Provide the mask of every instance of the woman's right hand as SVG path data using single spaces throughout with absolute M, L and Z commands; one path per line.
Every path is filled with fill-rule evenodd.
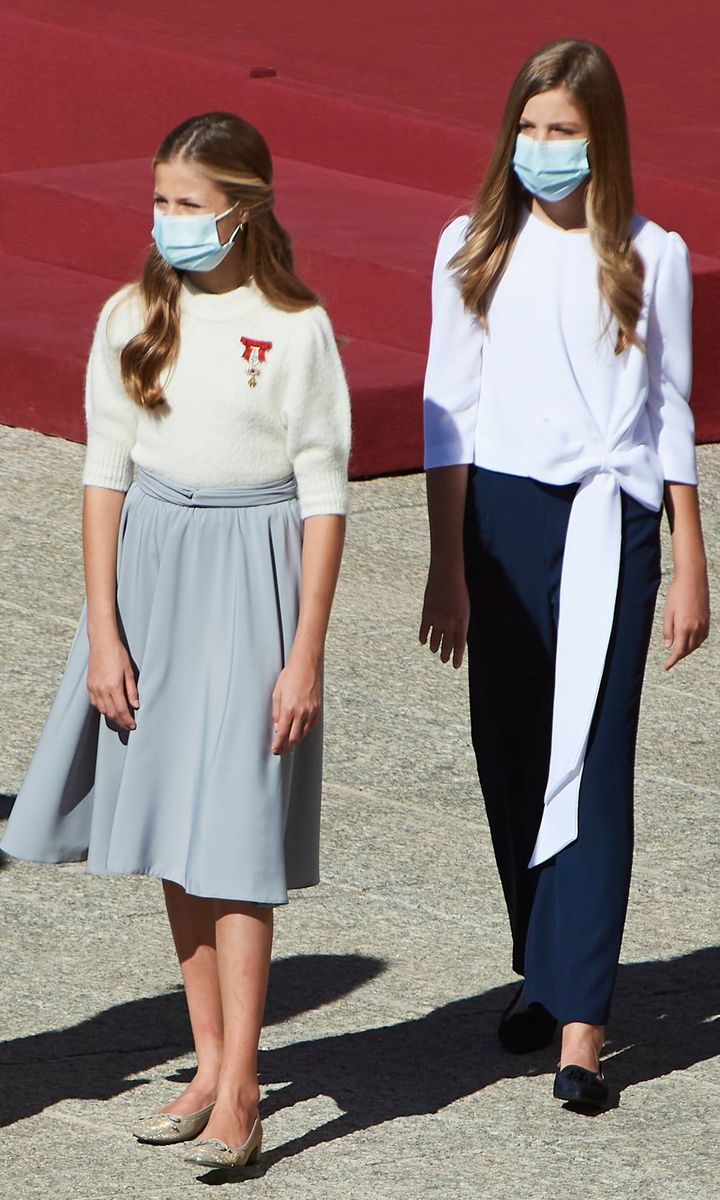
M 462 569 L 451 572 L 434 569 L 431 565 L 426 588 L 419 637 L 423 645 L 428 644 L 432 653 L 440 652 L 440 660 L 445 664 L 452 658 L 453 667 L 458 670 L 462 664 L 467 638 L 470 610 L 468 589 Z
M 99 638 L 91 639 L 87 680 L 87 688 L 91 703 L 113 725 L 125 730 L 134 730 L 136 725 L 133 712 L 139 708 L 139 699 L 134 670 L 127 650 L 117 633 L 108 633 Z

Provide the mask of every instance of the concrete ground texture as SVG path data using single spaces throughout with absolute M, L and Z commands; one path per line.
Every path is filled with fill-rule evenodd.
M 198 1197 L 207 1185 L 243 1189 L 256 1200 L 424 1200 L 428 1197 L 544 1200 L 593 1196 L 647 1200 L 720 1196 L 720 943 L 717 899 L 720 700 L 717 639 L 666 675 L 658 623 L 649 659 L 638 750 L 636 863 L 630 909 L 605 1064 L 615 1101 L 608 1111 L 591 1119 L 569 1111 L 550 1097 L 557 1048 L 525 1057 L 507 1056 L 496 1041 L 496 1025 L 513 989 L 508 929 L 470 747 L 466 674 L 441 667 L 416 641 L 428 546 L 421 476 L 353 483 L 347 549 L 328 645 L 326 711 L 327 741 L 322 883 L 280 910 L 260 1065 L 266 1150 L 260 1165 L 235 1178 L 186 1165 L 182 1146 L 142 1147 L 128 1132 L 134 1120 L 170 1100 L 193 1069 L 189 1030 L 158 881 L 89 877 L 81 864 L 45 867 L 3 859 L 0 875 L 3 926 L 0 1196 L 59 1200 L 142 1197 L 146 1200 Z M 0 638 L 2 644 L 0 790 L 7 816 L 60 676 L 83 598 L 79 526 L 82 447 L 25 431 L 0 429 Z M 720 446 L 699 450 L 704 520 L 715 595 L 720 571 Z

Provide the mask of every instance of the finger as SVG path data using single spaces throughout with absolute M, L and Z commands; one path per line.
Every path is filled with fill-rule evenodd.
M 303 736 L 305 736 L 317 725 L 320 715 L 320 706 L 308 714 L 305 724 L 304 732 Z
M 449 661 L 454 649 L 454 633 L 448 629 L 443 632 L 440 650 L 440 656 L 441 662 L 445 664 Z
M 676 633 L 670 652 L 665 661 L 664 668 L 667 672 L 678 662 L 689 653 L 687 634 L 682 634 Z
M 707 637 L 707 630 L 704 626 L 701 626 L 691 631 L 688 637 L 688 647 L 687 654 L 692 653 L 703 645 Z
M 285 752 L 288 748 L 288 736 L 291 725 L 291 717 L 286 714 L 279 715 L 274 727 L 274 735 L 271 747 L 271 752 L 276 755 Z
M 427 642 L 429 632 L 431 625 L 430 617 L 426 616 L 425 611 L 423 611 L 419 633 L 419 640 L 421 644 L 425 645 Z
M 667 648 L 671 647 L 674 639 L 674 614 L 671 608 L 666 608 L 664 612 L 662 633 L 663 645 Z
M 429 643 L 429 648 L 433 654 L 437 653 L 440 646 L 443 634 L 443 630 L 436 625 L 433 625 Z
M 112 704 L 114 709 L 111 718 L 115 723 L 125 729 L 135 729 L 135 722 L 133 716 L 128 706 L 124 686 L 121 685 L 113 689 L 111 696 Z
M 132 667 L 127 667 L 125 674 L 125 686 L 126 696 L 129 704 L 132 709 L 136 710 L 140 707 L 138 690 L 134 672 Z
M 293 719 L 288 736 L 288 742 L 289 748 L 293 747 L 301 741 L 304 735 L 304 718 L 298 713 Z
M 316 725 L 319 719 L 320 711 L 319 707 L 310 710 L 306 712 L 302 722 L 300 740 L 305 739 Z
M 453 666 L 457 671 L 462 665 L 466 644 L 466 634 L 465 636 L 456 638 L 453 656 Z

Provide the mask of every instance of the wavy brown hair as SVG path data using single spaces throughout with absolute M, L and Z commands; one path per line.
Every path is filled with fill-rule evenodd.
M 261 134 L 250 124 L 232 113 L 212 112 L 187 119 L 165 136 L 153 160 L 153 166 L 180 158 L 188 160 L 195 169 L 218 185 L 227 197 L 228 206 L 237 204 L 247 214 L 245 227 L 240 233 L 247 274 L 271 304 L 287 311 L 298 311 L 318 303 L 318 298 L 294 272 L 290 237 L 274 216 L 273 169 L 270 152 Z M 180 340 L 179 298 L 183 273 L 167 263 L 154 246 L 149 251 L 137 287 L 144 306 L 145 320 L 143 329 L 126 344 L 121 353 L 122 378 L 129 395 L 139 405 L 152 410 L 166 403 L 159 376 L 177 359 Z
M 463 246 L 450 264 L 458 275 L 466 308 L 476 313 L 485 327 L 492 295 L 509 262 L 520 227 L 520 217 L 528 195 L 514 172 L 512 162 L 521 114 L 531 96 L 564 86 L 586 115 L 589 128 L 589 158 L 591 173 L 585 196 L 587 224 L 598 261 L 598 284 L 609 310 L 608 326 L 617 321 L 616 355 L 632 344 L 641 345 L 636 329 L 642 307 L 644 270 L 642 261 L 631 240 L 634 198 L 625 107 L 618 76 L 607 54 L 592 42 L 560 39 L 541 48 L 524 63 L 511 87 L 497 140 L 473 210 Z

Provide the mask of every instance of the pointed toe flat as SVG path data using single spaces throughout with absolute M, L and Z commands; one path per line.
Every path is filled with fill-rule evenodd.
M 184 1155 L 185 1161 L 208 1168 L 237 1169 L 258 1161 L 262 1146 L 262 1127 L 259 1117 L 256 1117 L 254 1125 L 248 1138 L 242 1146 L 233 1148 L 218 1139 L 201 1139 Z
M 183 1116 L 171 1113 L 156 1113 L 140 1121 L 131 1131 L 134 1137 L 140 1142 L 152 1144 L 170 1144 L 192 1140 L 205 1128 L 214 1106 L 211 1104 L 191 1114 Z
M 596 1073 L 571 1063 L 557 1072 L 554 1081 L 553 1094 L 555 1098 L 582 1108 L 599 1110 L 604 1108 L 607 1104 L 609 1092 L 607 1083 L 601 1071 Z

